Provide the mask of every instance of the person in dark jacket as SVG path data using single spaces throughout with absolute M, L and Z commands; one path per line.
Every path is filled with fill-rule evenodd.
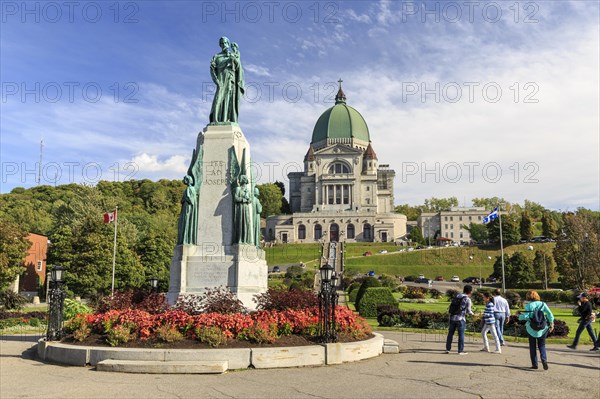
M 593 313 L 592 305 L 589 301 L 585 292 L 582 292 L 578 297 L 578 308 L 580 316 L 579 321 L 578 319 L 579 324 L 573 343 L 566 346 L 571 349 L 576 349 L 580 337 L 584 329 L 586 329 L 591 338 L 594 345 L 593 351 L 597 350 L 597 340 L 592 327 L 592 311 Z

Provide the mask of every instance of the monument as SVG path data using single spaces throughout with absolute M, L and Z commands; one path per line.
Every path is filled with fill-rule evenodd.
M 240 100 L 244 92 L 244 75 L 238 46 L 225 37 L 221 37 L 219 43 L 222 50 L 213 57 L 210 67 L 210 74 L 217 88 L 211 109 L 208 125 L 199 133 L 188 171 L 183 180 L 187 187 L 182 195 L 177 242 L 170 268 L 169 303 L 174 304 L 181 295 L 203 293 L 208 288 L 224 286 L 234 293 L 247 308 L 254 309 L 256 305 L 252 300 L 254 296 L 267 291 L 267 267 L 264 252 L 260 247 L 260 213 L 262 208 L 258 196 L 258 191 L 250 166 L 250 146 L 238 123 Z

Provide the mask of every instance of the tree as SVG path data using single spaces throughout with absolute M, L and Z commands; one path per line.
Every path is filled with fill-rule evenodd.
M 23 263 L 28 250 L 31 246 L 31 242 L 27 238 L 27 231 L 14 222 L 4 220 L 0 220 L 0 292 L 12 284 L 15 280 L 25 269 Z
M 424 204 L 424 209 L 428 212 L 439 212 L 444 210 L 448 210 L 452 207 L 458 207 L 458 200 L 456 197 L 442 198 L 438 198 L 432 197 L 429 199 L 425 199 Z
M 282 208 L 282 193 L 279 186 L 274 183 L 267 183 L 265 184 L 257 185 L 260 193 L 259 198 L 262 205 L 262 210 L 261 217 L 265 218 L 271 215 L 277 215 L 281 214 Z
M 510 257 L 505 259 L 505 265 L 504 269 L 506 282 L 505 283 L 506 287 L 517 288 L 525 287 L 535 280 L 535 275 L 532 262 L 527 256 L 520 252 L 516 252 Z M 502 278 L 501 256 L 498 256 L 494 264 L 494 271 L 491 277 Z
M 546 208 L 544 208 L 541 204 L 525 199 L 524 202 L 524 210 L 528 212 L 530 216 L 533 220 L 540 220 L 545 212 L 546 212 Z
M 275 183 L 280 189 L 282 197 L 282 202 L 281 213 L 288 214 L 292 214 L 291 210 L 290 205 L 288 201 L 285 196 L 285 184 L 279 181 L 275 181 Z
M 556 264 L 553 257 L 551 253 L 547 253 L 541 250 L 537 250 L 535 253 L 535 256 L 533 260 L 533 268 L 536 279 L 546 282 L 554 281 L 557 277 Z
M 482 207 L 486 209 L 491 210 L 495 208 L 500 204 L 502 209 L 501 210 L 508 213 L 511 209 L 511 204 L 502 198 L 496 197 L 492 197 L 490 198 L 474 198 L 471 200 L 474 207 Z
M 425 244 L 425 240 L 424 239 L 420 228 L 418 227 L 414 227 L 410 232 L 409 237 L 412 242 L 415 242 L 421 244 Z
M 528 211 L 524 211 L 521 216 L 520 227 L 520 235 L 522 240 L 530 241 L 533 237 L 533 229 L 532 220 L 530 216 L 529 215 Z
M 502 236 L 504 245 L 509 245 L 514 244 L 518 242 L 520 238 L 520 234 L 517 222 L 511 217 L 514 215 L 503 215 L 502 218 Z M 490 242 L 500 242 L 500 228 L 499 217 L 490 222 L 486 225 Z
M 485 224 L 477 223 L 471 223 L 467 226 L 463 224 L 462 228 L 468 231 L 470 235 L 472 240 L 479 242 L 483 242 L 488 240 L 489 236 L 487 228 Z
M 544 236 L 554 239 L 556 239 L 557 235 L 558 227 L 556 222 L 550 213 L 547 212 L 543 214 L 542 219 L 542 231 Z
M 404 214 L 407 218 L 407 220 L 412 221 L 416 221 L 422 212 L 421 208 L 417 206 L 412 206 L 408 204 L 404 204 L 396 206 L 395 207 L 395 212 L 397 213 Z
M 49 246 L 48 263 L 61 263 L 65 269 L 65 279 L 68 289 L 78 295 L 87 296 L 100 292 L 109 293 L 112 283 L 113 225 L 104 223 L 102 217 L 105 209 L 114 209 L 114 204 L 106 205 L 106 201 L 99 190 L 93 187 L 81 187 L 76 198 L 56 209 L 56 224 L 50 236 L 53 245 Z M 115 289 L 121 289 L 142 287 L 146 284 L 144 272 L 139 257 L 135 251 L 139 234 L 135 225 L 129 221 L 125 215 L 118 213 L 117 253 L 115 271 Z
M 600 245 L 599 241 L 600 233 L 600 225 L 596 220 L 588 218 L 584 213 L 565 213 L 563 216 L 563 234 L 559 237 L 553 252 L 560 281 L 564 288 L 575 288 L 582 290 L 600 281 Z

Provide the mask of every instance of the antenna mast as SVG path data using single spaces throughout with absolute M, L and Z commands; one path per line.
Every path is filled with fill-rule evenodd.
M 42 159 L 43 161 L 43 137 L 40 142 L 40 157 L 39 161 L 38 170 L 37 185 L 39 185 L 41 181 Z

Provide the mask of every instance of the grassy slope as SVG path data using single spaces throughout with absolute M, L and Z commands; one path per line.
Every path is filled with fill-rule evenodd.
M 441 275 L 448 280 L 453 275 L 458 275 L 462 278 L 469 276 L 479 276 L 480 272 L 484 276 L 488 276 L 492 273 L 494 260 L 501 254 L 498 248 L 464 247 L 437 248 L 410 252 L 396 252 L 400 247 L 387 243 L 351 243 L 346 245 L 346 269 L 364 273 L 372 270 L 379 274 L 401 275 L 402 276 L 423 274 L 431 278 Z M 269 267 L 280 264 L 304 262 L 311 266 L 320 255 L 320 244 L 287 244 L 265 249 Z M 515 245 L 505 248 L 505 258 L 517 251 L 523 252 L 532 259 L 536 249 L 552 250 L 554 243 L 526 244 Z M 527 245 L 534 245 L 534 251 L 527 251 Z M 373 252 L 372 256 L 361 256 L 366 251 Z M 388 254 L 378 254 L 383 249 L 387 250 Z M 473 261 L 468 257 L 473 256 Z

